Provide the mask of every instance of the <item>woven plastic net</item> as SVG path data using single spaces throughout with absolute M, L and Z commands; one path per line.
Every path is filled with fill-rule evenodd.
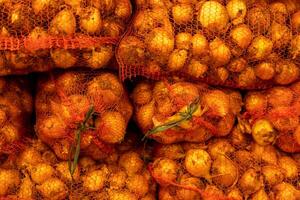
M 22 74 L 34 71 L 46 71 L 52 68 L 69 68 L 75 66 L 87 67 L 95 69 L 102 68 L 109 63 L 114 54 L 114 48 L 117 43 L 119 38 L 124 33 L 125 25 L 131 15 L 131 4 L 129 0 L 23 0 L 5 0 L 0 2 L 0 75 L 15 74 Z
M 249 134 L 243 133 L 237 125 L 230 134 L 224 138 L 217 138 L 201 143 L 184 143 L 164 145 L 159 144 L 154 148 L 153 155 L 154 160 L 149 166 L 149 170 L 152 176 L 159 185 L 158 191 L 160 200 L 203 200 L 218 200 L 222 199 L 227 200 L 260 199 L 275 199 L 286 200 L 291 199 L 295 200 L 300 198 L 299 177 L 300 179 L 299 157 L 285 153 L 271 145 L 262 146 L 255 142 Z
M 7 77 L 5 78 L 0 78 L 0 156 L 3 154 L 14 154 L 23 149 L 23 137 L 27 135 L 33 131 L 31 125 L 31 119 L 32 115 L 33 103 L 29 80 L 22 77 Z
M 274 87 L 270 89 L 261 91 L 253 91 L 246 94 L 244 102 L 245 106 L 245 110 L 240 117 L 238 124 L 245 133 L 251 133 L 256 142 L 262 145 L 264 145 L 276 143 L 278 147 L 287 152 L 300 152 L 300 128 L 299 123 L 300 109 L 299 105 L 300 89 L 300 81 L 287 87 Z
M 206 85 L 200 83 L 186 82 L 175 78 L 171 80 L 152 82 L 141 82 L 135 87 L 131 95 L 134 104 L 135 110 L 134 116 L 135 120 L 145 136 L 156 140 L 161 143 L 167 144 L 184 141 L 195 142 L 200 142 L 205 141 L 214 136 L 219 137 L 228 135 L 233 127 L 237 116 L 241 110 L 242 102 L 242 98 L 239 92 L 226 89 L 222 89 L 212 88 Z
M 22 199 L 43 200 L 41 199 L 72 200 L 82 199 L 91 200 L 155 200 L 156 185 L 153 181 L 147 169 L 146 163 L 143 159 L 146 155 L 145 151 L 136 144 L 136 140 L 126 139 L 117 147 L 111 155 L 107 155 L 102 162 L 98 162 L 90 157 L 86 156 L 80 158 L 79 163 L 72 178 L 70 174 L 67 161 L 60 160 L 50 148 L 39 140 L 35 140 L 30 141 L 22 153 L 13 158 L 11 157 L 4 159 L 0 162 L 0 198 L 8 200 Z
M 79 150 L 95 159 L 102 159 L 103 155 L 113 152 L 113 145 L 118 144 L 123 140 L 126 132 L 127 124 L 132 114 L 132 106 L 125 90 L 123 86 L 116 75 L 108 72 L 101 72 L 67 71 L 69 72 L 57 73 L 48 75 L 39 79 L 35 104 L 36 108 L 36 131 L 39 138 L 44 142 L 51 146 L 59 158 L 67 160 L 80 152 Z
M 122 79 L 131 78 L 138 76 L 143 76 L 157 80 L 172 74 L 178 75 L 192 79 L 200 80 L 213 85 L 219 85 L 237 88 L 260 89 L 275 85 L 286 85 L 299 79 L 299 44 L 300 4 L 297 0 L 279 1 L 268 2 L 263 0 L 256 1 L 236 0 L 193 0 L 189 1 L 181 0 L 136 0 L 137 10 L 130 27 L 118 46 L 117 57 L 120 67 L 120 75 Z

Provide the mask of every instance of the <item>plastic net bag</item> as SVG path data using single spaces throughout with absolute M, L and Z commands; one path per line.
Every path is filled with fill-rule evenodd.
M 137 0 L 137 10 L 130 27 L 118 47 L 116 56 L 120 66 L 120 75 L 122 79 L 131 78 L 141 75 L 156 80 L 171 74 L 178 75 L 192 79 L 200 80 L 213 85 L 219 85 L 237 88 L 260 89 L 274 85 L 285 85 L 296 81 L 299 77 L 299 20 L 300 6 L 297 1 L 281 1 L 269 3 L 265 1 L 227 0 L 182 1 L 164 0 L 153 1 L 149 0 Z
M 131 95 L 135 109 L 134 118 L 145 136 L 156 140 L 162 143 L 167 144 L 184 141 L 195 142 L 200 142 L 205 141 L 214 136 L 225 136 L 229 134 L 235 122 L 237 114 L 240 112 L 242 104 L 242 98 L 239 92 L 225 89 L 210 88 L 206 85 L 183 81 L 175 79 L 155 82 L 143 82 L 136 85 Z
M 38 200 L 42 199 L 69 200 L 85 199 L 90 200 L 155 200 L 156 185 L 153 181 L 147 169 L 146 163 L 143 159 L 145 155 L 139 146 L 136 145 L 136 140 L 126 139 L 116 148 L 112 154 L 107 156 L 102 162 L 98 162 L 87 155 L 81 158 L 73 176 L 70 174 L 67 161 L 60 160 L 50 148 L 39 140 L 34 140 L 29 141 L 23 152 L 18 155 L 14 158 L 7 158 L 0 162 L 0 198 L 9 200 L 20 199 L 29 199 Z
M 23 137 L 27 135 L 33 131 L 31 126 L 32 124 L 31 120 L 33 108 L 33 103 L 29 80 L 22 77 L 8 77 L 6 78 L 0 78 L 0 156 L 3 154 L 14 154 L 21 150 L 23 146 Z
M 15 74 L 22 74 L 34 71 L 46 71 L 52 68 L 69 68 L 75 66 L 87 67 L 95 69 L 102 68 L 109 63 L 114 54 L 114 47 L 117 43 L 119 38 L 124 32 L 126 22 L 129 20 L 131 13 L 131 5 L 129 0 L 110 0 L 106 1 L 94 0 L 6 0 L 0 2 L 0 75 Z
M 231 200 L 254 199 L 300 199 L 299 182 L 299 159 L 283 152 L 271 145 L 263 146 L 257 144 L 249 135 L 239 131 L 239 127 L 235 127 L 229 136 L 222 138 L 218 138 L 212 139 L 204 143 L 184 143 L 164 145 L 159 143 L 154 149 L 153 154 L 154 161 L 149 165 L 149 170 L 152 176 L 159 185 L 158 191 L 160 200 L 173 200 L 192 199 L 215 200 L 226 199 Z
M 95 159 L 102 159 L 103 156 L 111 152 L 114 144 L 120 143 L 124 138 L 126 132 L 127 124 L 131 117 L 132 113 L 132 106 L 127 96 L 125 89 L 116 75 L 108 72 L 98 72 L 68 71 L 70 72 L 56 73 L 39 79 L 37 91 L 36 106 L 36 131 L 39 138 L 44 142 L 51 146 L 59 158 L 67 160 L 71 157 L 76 159 L 81 151 L 89 155 Z
M 239 125 L 243 132 L 251 134 L 257 143 L 261 145 L 266 145 L 276 143 L 278 147 L 287 152 L 300 152 L 300 134 L 299 117 L 300 109 L 299 105 L 300 89 L 300 83 L 298 82 L 286 87 L 274 87 L 268 90 L 247 92 L 244 102 L 245 104 L 245 111 L 242 115 L 239 121 Z

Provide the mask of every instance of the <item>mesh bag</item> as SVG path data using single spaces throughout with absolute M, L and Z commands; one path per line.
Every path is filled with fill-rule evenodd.
M 23 146 L 23 137 L 29 133 L 33 131 L 31 127 L 31 118 L 33 106 L 33 102 L 30 89 L 30 85 L 29 80 L 21 77 L 8 77 L 6 78 L 1 78 L 0 81 L 0 156 L 3 154 L 14 154 L 21 150 Z
M 158 184 L 159 199 L 162 200 L 215 200 L 226 199 L 231 200 L 254 199 L 293 199 L 295 200 L 300 198 L 299 181 L 300 176 L 299 159 L 295 158 L 291 155 L 285 153 L 271 145 L 262 146 L 256 143 L 250 135 L 241 132 L 240 128 L 237 125 L 230 134 L 224 138 L 215 138 L 203 143 L 181 143 L 165 145 L 166 144 L 158 144 L 154 147 L 153 154 L 153 161 L 148 167 L 152 176 Z
M 44 142 L 51 146 L 59 158 L 66 160 L 73 156 L 78 157 L 79 149 L 95 159 L 101 159 L 106 154 L 110 153 L 113 149 L 113 145 L 122 141 L 126 131 L 127 124 L 132 114 L 132 107 L 130 103 L 125 90 L 115 74 L 107 72 L 92 73 L 81 71 L 70 71 L 62 73 L 56 73 L 39 79 L 37 91 L 36 106 L 36 131 L 39 138 Z
M 75 200 L 79 199 L 96 200 L 155 200 L 156 186 L 147 170 L 146 165 L 143 159 L 146 154 L 136 144 L 134 140 L 126 139 L 117 147 L 111 155 L 107 155 L 102 162 L 98 162 L 87 156 L 80 158 L 79 163 L 72 178 L 68 168 L 68 162 L 60 160 L 50 148 L 39 140 L 30 140 L 23 152 L 13 158 L 9 157 L 0 162 L 0 198 L 10 200 L 18 199 L 35 200 L 45 199 L 66 200 Z
M 156 140 L 162 143 L 167 144 L 183 141 L 196 142 L 206 141 L 213 136 L 224 136 L 229 134 L 235 122 L 236 116 L 240 112 L 242 103 L 242 98 L 239 92 L 225 89 L 210 88 L 206 85 L 186 82 L 175 78 L 171 80 L 159 81 L 151 83 L 147 82 L 139 83 L 134 89 L 131 95 L 135 108 L 134 118 L 145 136 Z
M 246 133 L 252 134 L 252 135 L 256 142 L 262 145 L 266 145 L 276 143 L 278 147 L 287 152 L 300 152 L 300 134 L 299 117 L 300 109 L 299 105 L 300 87 L 300 83 L 298 82 L 286 87 L 274 87 L 268 90 L 247 92 L 244 102 L 245 104 L 245 111 L 241 116 L 239 123 L 242 131 Z
M 148 0 L 137 0 L 137 11 L 128 30 L 118 46 L 116 57 L 120 66 L 120 75 L 122 79 L 131 78 L 141 75 L 156 80 L 174 74 L 191 79 L 200 80 L 212 85 L 219 85 L 236 88 L 251 89 L 261 89 L 275 85 L 285 85 L 296 81 L 299 77 L 299 34 L 300 4 L 295 0 L 268 3 L 264 1 L 228 0 L 181 1 L 165 0 L 152 1 Z
M 73 66 L 79 66 L 93 68 L 101 68 L 109 63 L 114 54 L 114 47 L 118 41 L 118 38 L 123 34 L 126 23 L 130 17 L 131 13 L 131 5 L 129 0 L 109 0 L 105 1 L 99 0 L 6 0 L 0 2 L 0 75 L 15 74 L 23 74 L 35 71 L 46 71 L 52 68 L 69 68 Z

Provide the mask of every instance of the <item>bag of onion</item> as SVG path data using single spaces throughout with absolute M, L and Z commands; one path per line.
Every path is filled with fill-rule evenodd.
M 147 82 L 143 82 L 136 85 L 131 95 L 135 108 L 134 118 L 145 136 L 156 140 L 162 143 L 167 144 L 184 141 L 195 142 L 200 142 L 208 140 L 211 136 L 225 136 L 229 134 L 235 122 L 236 116 L 241 110 L 242 98 L 239 92 L 223 89 L 210 88 L 206 85 L 189 82 L 174 79 L 171 81 L 158 81 L 153 83 Z
M 299 124 L 300 108 L 299 100 L 300 96 L 300 81 L 287 87 L 274 87 L 270 89 L 261 91 L 252 91 L 247 93 L 244 101 L 245 107 L 245 111 L 239 120 L 239 125 L 243 132 L 251 134 L 256 142 L 261 145 L 268 145 L 276 143 L 279 148 L 289 153 L 300 152 L 300 126 Z
M 148 77 L 156 80 L 173 74 L 207 82 L 213 85 L 219 85 L 246 89 L 250 88 L 261 89 L 273 85 L 286 85 L 295 81 L 299 78 L 300 40 L 299 30 L 300 18 L 300 5 L 297 0 L 279 1 L 269 3 L 265 0 L 256 1 L 252 0 L 206 0 L 202 1 L 136 0 L 138 10 L 131 25 L 118 47 L 116 56 L 120 66 L 120 74 L 122 79 L 131 78 L 139 75 Z
M 2 77 L 0 80 L 0 156 L 3 154 L 15 154 L 23 148 L 24 138 L 27 135 L 33 132 L 32 123 L 31 119 L 33 110 L 33 101 L 30 86 L 29 80 L 23 77 Z
M 110 153 L 113 149 L 114 144 L 118 144 L 123 141 L 126 132 L 127 124 L 132 114 L 132 106 L 127 96 L 126 91 L 116 75 L 108 72 L 91 73 L 80 71 L 70 71 L 62 73 L 50 74 L 50 75 L 39 79 L 35 104 L 36 108 L 36 131 L 38 136 L 42 141 L 51 146 L 58 158 L 65 160 L 73 159 L 71 167 L 73 171 L 78 161 L 79 153 L 83 152 L 96 160 L 102 159 L 105 155 Z
M 35 71 L 46 71 L 52 68 L 69 68 L 75 66 L 87 67 L 95 69 L 102 68 L 110 62 L 114 54 L 114 48 L 125 29 L 125 26 L 131 15 L 131 5 L 130 0 L 109 0 L 105 1 L 99 0 L 15 0 L 6 0 L 0 2 L 0 48 L 1 52 L 0 57 L 0 75 L 15 74 L 23 74 Z

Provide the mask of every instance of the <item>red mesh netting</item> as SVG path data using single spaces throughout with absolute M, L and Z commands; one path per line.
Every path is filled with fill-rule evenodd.
M 5 0 L 0 2 L 0 75 L 15 74 L 22 74 L 34 71 L 45 71 L 54 68 L 69 68 L 75 66 L 89 67 L 94 69 L 102 68 L 109 63 L 114 54 L 114 47 L 117 43 L 119 38 L 124 32 L 126 23 L 129 19 L 131 14 L 131 5 L 129 0 L 110 0 L 106 1 L 98 0 Z
M 68 72 L 52 74 L 39 80 L 37 89 L 36 108 L 36 130 L 39 138 L 44 142 L 50 145 L 58 156 L 66 161 L 78 146 L 82 151 L 95 159 L 100 159 L 106 154 L 111 152 L 114 144 L 119 143 L 123 140 L 126 130 L 127 124 L 132 114 L 132 107 L 127 96 L 126 91 L 116 75 L 108 72 L 97 72 L 70 71 Z
M 122 79 L 131 78 L 141 75 L 156 80 L 171 74 L 203 81 L 213 85 L 219 85 L 237 88 L 260 89 L 275 85 L 286 85 L 295 81 L 299 78 L 299 50 L 300 4 L 296 0 L 267 2 L 263 0 L 257 1 L 235 0 L 224 0 L 184 1 L 162 0 L 155 1 L 149 0 L 136 0 L 137 11 L 127 32 L 119 44 L 116 56 L 120 66 L 120 75 Z
M 147 170 L 146 162 L 143 159 L 146 154 L 136 143 L 136 140 L 126 138 L 111 155 L 106 155 L 102 162 L 98 162 L 87 156 L 81 157 L 72 179 L 68 167 L 68 162 L 60 160 L 50 148 L 39 140 L 32 140 L 21 154 L 14 158 L 9 158 L 0 162 L 0 199 L 11 200 L 17 199 L 36 200 L 48 199 L 63 200 L 78 200 L 76 199 L 99 200 L 155 200 L 156 190 L 156 185 Z
M 0 156 L 3 154 L 13 154 L 17 152 L 23 148 L 23 136 L 32 133 L 31 120 L 32 115 L 33 103 L 29 80 L 22 77 L 8 77 L 6 78 L 1 78 L 0 81 Z
M 264 145 L 276 143 L 278 147 L 287 152 L 300 152 L 300 128 L 299 124 L 300 108 L 299 100 L 300 94 L 300 83 L 298 82 L 288 87 L 274 87 L 269 90 L 248 92 L 245 98 L 245 111 L 239 121 L 239 125 L 242 127 L 244 132 L 252 133 L 253 137 L 257 143 Z
M 229 200 L 255 199 L 300 199 L 300 189 L 298 181 L 300 177 L 299 158 L 289 155 L 270 145 L 262 146 L 258 144 L 247 134 L 240 131 L 239 127 L 235 127 L 231 134 L 223 138 L 212 139 L 204 143 L 197 143 L 157 144 L 154 149 L 153 154 L 153 161 L 148 167 L 152 176 L 159 185 L 159 200 L 191 200 L 198 200 L 202 199 L 207 200 L 231 199 Z
M 162 143 L 167 144 L 183 141 L 196 142 L 206 141 L 213 136 L 224 136 L 229 134 L 235 122 L 237 114 L 240 112 L 242 104 L 242 98 L 239 92 L 223 89 L 211 88 L 206 85 L 183 81 L 174 79 L 173 81 L 158 81 L 153 83 L 147 82 L 140 83 L 136 86 L 131 95 L 135 108 L 134 118 L 146 137 L 152 138 Z

